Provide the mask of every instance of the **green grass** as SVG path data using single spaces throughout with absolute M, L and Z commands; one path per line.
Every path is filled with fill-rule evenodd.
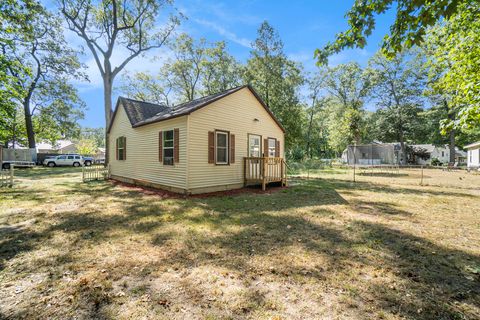
M 212 319 L 284 319 L 297 318 L 474 319 L 480 317 L 480 192 L 476 186 L 458 188 L 454 172 L 451 187 L 444 186 L 448 172 L 426 186 L 419 186 L 415 177 L 389 178 L 364 175 L 355 185 L 339 172 L 327 172 L 309 180 L 298 178 L 292 180 L 289 188 L 272 193 L 200 198 L 166 198 L 106 182 L 80 183 L 80 170 L 71 168 L 37 168 L 33 170 L 17 170 L 16 187 L 0 191 L 0 318 L 91 318 L 126 319 L 149 318 L 156 319 L 189 318 Z

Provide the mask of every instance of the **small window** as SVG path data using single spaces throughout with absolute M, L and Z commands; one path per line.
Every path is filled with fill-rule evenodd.
M 274 138 L 268 138 L 268 157 L 275 157 L 276 155 L 276 139 Z
M 216 150 L 216 164 L 228 164 L 228 132 L 218 131 L 216 131 L 216 144 L 215 142 Z
M 81 159 L 81 157 L 79 156 L 75 156 L 75 159 Z
M 72 160 L 74 159 L 74 156 L 68 156 L 67 159 Z
M 163 131 L 163 164 L 166 165 L 173 165 L 174 163 L 174 132 L 173 130 Z
M 126 146 L 125 142 L 126 138 L 124 137 L 121 137 L 117 138 L 117 159 L 120 160 L 125 160 L 125 148 Z
M 66 158 L 66 156 L 59 156 L 58 159 L 61 160 L 65 160 Z
M 444 151 L 442 151 L 442 157 L 444 157 Z

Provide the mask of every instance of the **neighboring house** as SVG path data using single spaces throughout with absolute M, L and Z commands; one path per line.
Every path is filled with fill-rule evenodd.
M 415 154 L 419 152 L 426 154 L 426 159 L 419 157 L 415 157 L 414 162 L 419 165 L 430 165 L 433 158 L 434 159 L 438 159 L 442 163 L 447 165 L 450 161 L 450 150 L 448 145 L 442 146 L 436 146 L 432 144 L 416 144 L 411 146 Z
M 478 142 L 467 145 L 464 147 L 467 151 L 467 167 L 470 168 L 480 168 L 480 141 Z
M 456 149 L 455 156 L 455 162 L 461 165 L 463 165 L 467 164 L 467 152 L 460 150 L 459 151 L 457 147 Z
M 68 140 L 58 140 L 54 145 L 45 142 L 37 143 L 36 145 L 37 153 L 56 153 L 60 154 L 75 153 L 77 152 L 76 144 Z
M 106 149 L 104 148 L 98 147 L 96 152 L 94 156 L 94 158 L 98 160 L 102 159 L 106 159 L 105 158 Z
M 265 166 L 270 170 L 284 174 L 283 159 L 279 159 L 284 153 L 284 129 L 269 109 L 250 86 L 242 86 L 216 94 L 201 98 L 176 106 L 172 109 L 164 105 L 153 104 L 120 97 L 117 102 L 108 131 L 109 135 L 109 161 L 112 179 L 135 184 L 156 187 L 186 194 L 200 193 L 239 188 L 246 184 L 247 174 L 251 175 Z M 273 160 L 281 160 L 281 167 L 273 167 L 268 161 Z M 270 157 L 259 159 L 245 159 L 245 157 Z

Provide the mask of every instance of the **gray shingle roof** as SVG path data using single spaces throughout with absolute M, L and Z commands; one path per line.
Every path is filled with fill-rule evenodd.
M 261 99 L 252 87 L 248 85 L 243 85 L 215 94 L 199 98 L 170 108 L 165 105 L 146 102 L 122 97 L 118 97 L 117 105 L 109 126 L 108 131 L 109 132 L 119 106 L 121 104 L 123 105 L 132 126 L 132 127 L 136 127 L 173 118 L 189 114 L 194 111 L 208 105 L 213 102 L 231 94 L 244 88 L 248 88 L 254 95 L 283 131 L 285 132 L 283 127 L 270 110 Z
M 164 112 L 168 112 L 169 108 L 166 105 L 150 103 L 142 101 L 121 97 L 119 97 L 119 104 L 121 103 L 123 106 L 132 126 L 133 126 L 149 118 L 154 116 L 159 113 Z
M 194 111 L 215 101 L 226 96 L 243 88 L 247 86 L 240 86 L 219 93 L 195 99 L 185 103 L 177 105 L 172 108 L 168 108 L 160 111 L 154 115 L 144 119 L 131 126 L 135 126 L 134 127 L 143 125 L 184 115 L 189 114 Z

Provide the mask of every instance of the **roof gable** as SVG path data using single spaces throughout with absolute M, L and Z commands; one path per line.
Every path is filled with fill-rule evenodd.
M 132 126 L 133 127 L 137 127 L 174 118 L 177 117 L 187 115 L 244 88 L 248 88 L 284 133 L 286 131 L 281 124 L 276 118 L 268 107 L 250 85 L 243 85 L 215 94 L 199 98 L 170 108 L 165 105 L 161 105 L 120 97 L 119 98 L 107 132 L 109 132 L 114 121 L 116 113 L 120 104 L 123 105 Z

